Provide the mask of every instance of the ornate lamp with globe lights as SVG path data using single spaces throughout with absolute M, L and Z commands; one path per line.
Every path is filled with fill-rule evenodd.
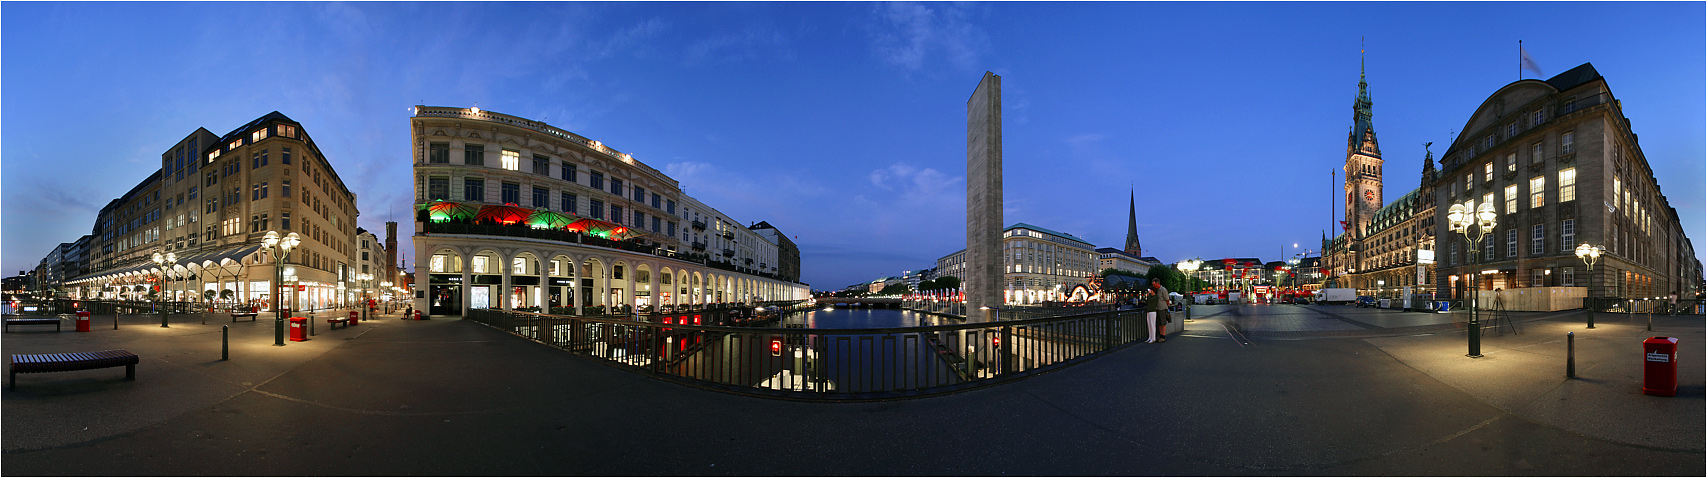
M 1594 329 L 1594 310 L 1593 295 L 1587 292 L 1592 290 L 1593 274 L 1594 265 L 1598 262 L 1603 250 L 1601 247 L 1583 243 L 1576 247 L 1575 254 L 1586 264 L 1588 271 L 1588 283 L 1585 289 L 1585 308 L 1587 315 L 1587 328 Z
M 1470 278 L 1471 292 L 1468 346 L 1469 350 L 1468 357 L 1480 358 L 1480 326 L 1477 309 L 1477 298 L 1480 286 L 1477 280 L 1475 266 L 1480 249 L 1479 244 L 1497 226 L 1497 214 L 1492 203 L 1484 203 L 1477 207 L 1471 201 L 1464 204 L 1453 204 L 1449 210 L 1447 218 L 1452 231 L 1464 235 L 1470 246 L 1466 259 L 1466 264 L 1471 266 L 1468 274 Z
M 262 240 L 262 246 L 269 251 L 273 258 L 275 274 L 274 289 L 275 333 L 275 346 L 284 346 L 284 319 L 280 294 L 283 282 L 283 265 L 288 258 L 289 252 L 301 242 L 298 233 L 292 232 L 282 237 L 275 231 L 268 231 Z
M 161 284 L 160 304 L 160 308 L 162 319 L 161 327 L 165 328 L 169 327 L 169 323 L 167 305 L 169 303 L 168 296 L 170 289 L 168 278 L 166 274 L 168 265 L 175 268 L 176 257 L 175 253 L 168 252 L 163 255 L 158 252 L 152 254 L 152 261 L 160 267 L 161 271 L 159 275 Z

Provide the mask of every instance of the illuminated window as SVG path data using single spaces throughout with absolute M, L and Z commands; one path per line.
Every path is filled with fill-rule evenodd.
M 1538 176 L 1530 180 L 1530 208 L 1538 208 L 1545 205 L 1544 197 L 1545 189 L 1545 176 Z
M 279 130 L 279 135 L 284 137 L 291 138 L 295 138 L 296 134 L 296 130 L 294 126 L 282 124 L 278 126 Z
M 1515 214 L 1517 211 L 1517 201 L 1518 189 L 1517 185 L 1510 185 L 1505 188 L 1505 209 L 1507 214 Z
M 1513 153 L 1508 153 L 1506 160 L 1506 172 L 1515 172 L 1517 168 L 1516 159 L 1517 161 L 1517 155 L 1514 151 Z
M 501 167 L 506 170 L 519 170 L 519 152 L 514 150 L 504 149 L 501 152 Z
M 1492 181 L 1493 179 L 1494 164 L 1491 162 L 1484 164 L 1484 181 Z
M 1575 200 L 1574 194 L 1575 169 L 1572 168 L 1559 171 L 1559 202 L 1566 202 Z
M 1483 197 L 1483 203 L 1488 204 L 1494 204 L 1495 200 L 1495 192 L 1487 192 Z
M 267 129 L 262 128 L 253 132 L 252 131 L 250 143 L 258 142 L 263 139 L 267 137 Z
M 1622 207 L 1623 205 L 1621 194 L 1622 190 L 1620 178 L 1615 176 L 1613 181 L 1614 199 L 1614 207 Z
M 441 273 L 445 272 L 446 256 L 441 254 L 432 256 L 430 263 L 430 272 L 437 273 Z
M 520 274 L 525 273 L 526 267 L 526 262 L 525 258 L 518 257 L 513 259 L 512 264 L 512 268 L 511 270 L 512 274 Z
M 472 263 L 472 272 L 482 274 L 487 273 L 488 260 L 488 256 L 474 256 Z

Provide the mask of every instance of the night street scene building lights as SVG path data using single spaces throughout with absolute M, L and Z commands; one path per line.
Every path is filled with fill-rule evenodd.
M 275 110 L 220 137 L 200 128 L 161 153 L 162 168 L 101 210 L 88 240 L 86 273 L 63 282 L 63 298 L 143 300 L 157 278 L 166 277 L 160 293 L 167 301 L 213 301 L 274 312 L 281 304 L 274 292 L 278 266 L 264 250 L 262 239 L 269 231 L 298 232 L 303 241 L 289 261 L 298 281 L 284 305 L 292 309 L 324 308 L 353 303 L 360 288 L 352 282 L 357 200 L 301 125 Z M 173 253 L 177 261 L 157 266 L 151 259 L 155 253 Z
M 629 313 L 670 306 L 755 303 L 809 298 L 809 287 L 798 282 L 799 252 L 767 223 L 750 228 L 682 193 L 679 182 L 629 155 L 596 141 L 540 122 L 479 109 L 417 106 L 411 124 L 416 205 L 416 284 L 415 308 L 432 314 L 461 315 L 469 309 L 533 310 L 577 315 L 602 312 Z

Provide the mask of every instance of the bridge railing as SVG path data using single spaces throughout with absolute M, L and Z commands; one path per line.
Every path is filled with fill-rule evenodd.
M 1099 312 L 1078 315 L 986 323 L 879 329 L 754 328 L 680 324 L 679 318 L 664 316 L 664 323 L 477 309 L 466 312 L 467 319 L 621 368 L 703 388 L 748 395 L 813 400 L 864 400 L 933 395 L 1003 383 L 1082 362 L 1111 350 L 1147 338 L 1142 316 L 1135 311 Z

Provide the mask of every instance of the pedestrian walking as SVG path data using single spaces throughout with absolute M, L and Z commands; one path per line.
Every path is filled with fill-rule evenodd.
M 1166 342 L 1164 334 L 1168 311 L 1168 290 L 1162 286 L 1159 280 L 1151 280 L 1151 294 L 1148 299 L 1146 317 L 1149 338 L 1146 343 Z

